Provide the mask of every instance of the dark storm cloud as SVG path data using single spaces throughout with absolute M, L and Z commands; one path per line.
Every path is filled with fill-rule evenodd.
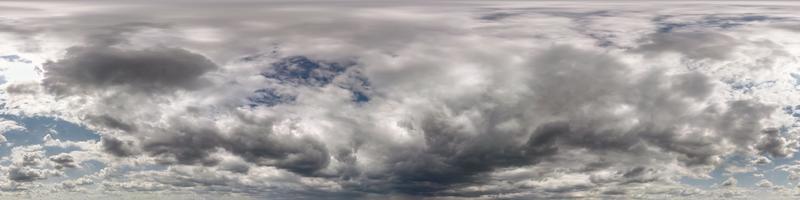
M 197 126 L 191 126 L 199 124 L 184 124 L 180 122 L 173 122 L 171 130 L 163 130 L 164 133 L 162 137 L 152 139 L 143 144 L 142 150 L 156 156 L 160 156 L 160 162 L 168 164 L 174 163 L 183 164 L 193 164 L 216 165 L 219 161 L 209 157 L 209 155 L 225 144 L 225 140 L 214 127 L 210 127 L 201 125 Z
M 530 165 L 535 164 L 541 160 L 558 152 L 559 148 L 556 141 L 560 134 L 567 134 L 567 123 L 556 123 L 541 125 L 527 140 L 524 144 L 518 145 L 513 136 L 521 133 L 511 133 L 498 131 L 496 135 L 491 135 L 491 124 L 487 124 L 487 132 L 481 132 L 480 135 L 471 137 L 462 132 L 461 127 L 449 123 L 447 117 L 435 115 L 425 121 L 421 128 L 425 135 L 425 150 L 391 160 L 393 168 L 392 176 L 385 179 L 395 181 L 388 186 L 389 190 L 418 195 L 430 195 L 441 190 L 448 189 L 452 184 L 476 181 L 476 175 L 499 168 Z M 499 115 L 497 117 L 509 117 Z M 488 123 L 496 123 L 489 120 Z
M 128 140 L 124 140 L 118 139 L 110 136 L 102 137 L 102 146 L 104 151 L 118 157 L 125 157 L 135 155 L 137 151 L 136 147 L 133 141 Z
M 244 2 L 240 3 L 197 3 L 189 8 L 180 3 L 153 4 L 143 3 L 94 12 L 68 13 L 65 17 L 45 17 L 28 20 L 41 26 L 54 23 L 57 27 L 46 34 L 64 35 L 65 40 L 84 38 L 81 45 L 69 48 L 63 58 L 45 64 L 42 84 L 12 83 L 5 88 L 10 94 L 36 98 L 44 87 L 44 97 L 55 94 L 55 105 L 34 112 L 63 114 L 81 121 L 102 134 L 101 149 L 118 158 L 108 159 L 109 172 L 122 176 L 99 177 L 97 190 L 158 191 L 246 193 L 252 197 L 298 199 L 397 197 L 422 198 L 432 196 L 533 199 L 591 197 L 600 194 L 622 199 L 665 184 L 673 185 L 680 175 L 702 176 L 734 151 L 784 157 L 794 152 L 794 142 L 762 124 L 775 109 L 754 99 L 721 101 L 716 79 L 700 72 L 664 69 L 655 56 L 673 52 L 689 59 L 723 60 L 731 57 L 740 44 L 736 33 L 686 30 L 674 27 L 641 37 L 644 43 L 628 51 L 617 51 L 631 36 L 649 30 L 647 12 L 554 6 L 476 14 L 470 12 L 430 13 L 428 9 L 366 5 L 361 2 L 316 2 L 322 4 L 335 4 L 338 9 L 281 2 L 264 3 Z M 23 159 L 8 169 L 9 179 L 24 182 L 43 179 L 53 173 L 34 169 L 44 161 L 60 169 L 77 167 L 80 153 Z M 609 23 L 609 32 L 592 30 L 609 18 L 628 18 L 632 12 L 646 23 Z M 706 22 L 727 26 L 772 19 L 755 16 L 731 19 L 721 18 Z M 582 43 L 592 37 L 601 43 L 586 50 L 565 46 L 542 46 L 558 37 L 559 43 Z M 167 170 L 126 171 L 129 162 L 167 166 Z M 287 49 L 287 57 L 271 48 L 278 43 Z M 274 54 L 241 58 L 266 49 Z M 642 60 L 625 58 L 632 52 L 645 55 Z M 29 103 L 34 101 L 20 98 L 7 101 Z M 351 94 L 352 101 L 333 98 Z M 331 61 L 328 57 L 360 59 Z
M 327 149 L 323 143 L 311 138 L 294 138 L 280 137 L 273 134 L 265 135 L 262 131 L 256 130 L 242 130 L 241 134 L 232 137 L 228 139 L 228 149 L 233 153 L 240 156 L 246 160 L 261 165 L 274 166 L 304 175 L 312 175 L 319 170 L 324 168 L 328 165 L 330 157 Z
M 723 154 L 719 141 L 726 140 L 745 148 L 755 142 L 762 128 L 759 123 L 771 111 L 771 107 L 747 101 L 735 101 L 720 105 L 712 105 L 702 111 L 691 111 L 689 107 L 698 101 L 704 101 L 714 89 L 706 76 L 695 73 L 667 75 L 657 69 L 641 76 L 631 73 L 628 67 L 610 56 L 566 47 L 556 47 L 533 58 L 530 70 L 517 73 L 530 73 L 531 77 L 527 86 L 533 89 L 532 94 L 520 94 L 527 98 L 517 103 L 500 103 L 501 97 L 461 98 L 448 104 L 447 110 L 455 115 L 433 112 L 408 129 L 419 129 L 424 135 L 424 148 L 418 150 L 406 149 L 394 151 L 384 165 L 391 166 L 389 173 L 374 177 L 384 181 L 363 186 L 362 190 L 383 192 L 390 191 L 418 195 L 437 195 L 460 184 L 485 181 L 485 173 L 504 168 L 538 165 L 542 162 L 556 162 L 554 156 L 579 149 L 588 150 L 580 159 L 601 158 L 604 163 L 585 163 L 575 169 L 598 170 L 629 165 L 643 165 L 621 173 L 615 182 L 622 184 L 637 184 L 662 180 L 657 170 L 647 166 L 660 164 L 659 159 L 676 159 L 686 166 L 708 166 L 717 163 L 716 157 Z M 684 126 L 710 130 L 715 134 L 680 131 Z M 472 113 L 469 124 L 458 123 L 459 114 Z M 502 129 L 507 122 L 519 122 L 520 129 Z M 492 108 L 478 107 L 477 102 L 491 102 Z M 627 113 L 618 115 L 619 109 L 628 109 Z M 606 157 L 613 154 L 621 157 Z
M 164 163 L 215 165 L 219 164 L 219 160 L 209 156 L 219 150 L 226 150 L 254 164 L 265 166 L 273 166 L 303 175 L 311 175 L 328 165 L 330 156 L 326 147 L 320 142 L 312 138 L 281 135 L 273 133 L 270 126 L 274 122 L 268 121 L 249 121 L 253 119 L 241 119 L 249 122 L 233 128 L 232 132 L 225 133 L 215 127 L 178 120 L 172 121 L 170 128 L 165 130 L 162 137 L 155 137 L 148 140 L 141 146 L 144 151 L 159 158 Z
M 43 83 L 48 90 L 57 94 L 87 93 L 98 89 L 119 88 L 132 92 L 143 92 L 147 93 L 167 91 L 173 89 L 194 89 L 199 87 L 204 83 L 200 76 L 209 71 L 217 69 L 215 64 L 203 56 L 180 48 L 156 47 L 139 50 L 128 50 L 111 47 L 95 46 L 69 48 L 65 58 L 59 61 L 46 63 L 44 67 L 46 71 Z

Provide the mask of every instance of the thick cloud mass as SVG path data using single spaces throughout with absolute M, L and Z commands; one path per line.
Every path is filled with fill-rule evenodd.
M 215 64 L 201 55 L 196 54 L 183 49 L 158 47 L 141 50 L 126 50 L 110 47 L 91 47 L 73 47 L 67 50 L 66 58 L 58 61 L 45 64 L 46 73 L 43 83 L 47 89 L 60 94 L 78 92 L 89 92 L 94 90 L 112 88 L 121 89 L 131 92 L 158 92 L 175 88 L 186 89 L 194 89 L 201 86 L 200 76 L 209 71 L 218 68 Z
M 80 198 L 105 199 L 112 197 L 190 199 L 735 199 L 769 194 L 776 199 L 795 198 L 800 178 L 800 163 L 796 158 L 800 101 L 796 54 L 800 54 L 796 29 L 788 28 L 798 23 L 794 9 L 781 9 L 771 4 L 729 5 L 723 3 L 541 2 L 419 2 L 415 3 L 343 1 L 294 3 L 290 2 L 185 2 L 181 1 L 124 3 L 110 2 L 80 2 L 68 7 L 59 2 L 38 2 L 0 6 L 0 11 L 31 7 L 0 19 L 0 37 L 10 42 L 8 47 L 0 47 L 0 135 L 0 175 L 0 194 L 32 199 L 65 198 L 76 194 Z

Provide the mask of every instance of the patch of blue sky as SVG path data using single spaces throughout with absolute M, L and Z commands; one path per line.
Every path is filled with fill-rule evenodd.
M 794 162 L 800 159 L 800 154 L 795 153 L 793 156 L 785 158 L 771 158 L 773 162 L 765 164 L 756 165 L 756 169 L 755 173 L 763 174 L 763 177 L 754 177 L 751 179 L 745 179 L 739 180 L 740 184 L 744 182 L 751 186 L 755 186 L 755 183 L 763 179 L 769 180 L 771 182 L 776 185 L 787 185 L 792 182 L 789 178 L 789 173 L 783 170 L 775 169 L 779 166 L 784 165 L 794 165 Z
M 339 87 L 351 91 L 352 95 L 351 97 L 352 101 L 359 104 L 368 102 L 371 99 L 369 95 L 371 89 L 371 85 L 369 81 L 366 77 L 362 76 L 351 76 L 349 84 L 340 85 Z
M 662 33 L 673 32 L 679 29 L 686 29 L 695 27 L 700 28 L 714 28 L 727 29 L 744 25 L 749 23 L 760 22 L 778 21 L 787 20 L 787 18 L 774 17 L 759 15 L 743 15 L 735 16 L 725 15 L 727 16 L 719 15 L 709 15 L 695 21 L 675 22 L 667 22 L 667 20 L 673 16 L 667 16 L 659 17 L 654 20 L 658 26 L 657 32 Z
M 251 107 L 255 107 L 261 105 L 271 107 L 279 104 L 292 102 L 296 100 L 296 96 L 294 95 L 281 93 L 271 88 L 266 88 L 264 89 L 260 89 L 255 91 L 253 96 L 248 97 L 249 105 Z
M 776 82 L 777 81 L 773 80 L 758 82 L 751 80 L 747 79 L 743 80 L 736 80 L 730 79 L 728 80 L 724 80 L 723 82 L 729 85 L 732 90 L 737 91 L 744 93 L 752 93 L 755 89 L 768 88 L 774 86 Z
M 793 124 L 789 127 L 783 126 L 785 127 L 781 127 L 781 133 L 788 132 L 787 130 L 791 128 L 795 128 L 800 127 L 800 105 L 786 105 L 782 107 L 782 110 L 784 114 L 789 115 L 793 118 L 794 118 L 794 124 Z
M 278 62 L 272 63 L 272 70 L 267 72 L 261 73 L 264 77 L 281 81 L 281 82 L 320 87 L 331 83 L 335 77 L 345 72 L 347 68 L 355 65 L 355 63 L 349 62 L 342 63 L 319 61 L 310 59 L 304 56 L 292 56 L 279 60 Z
M 80 177 L 93 174 L 105 168 L 107 165 L 99 161 L 95 160 L 90 160 L 79 163 L 80 167 L 81 168 L 76 168 L 66 169 L 64 172 L 66 177 Z
M 335 78 L 346 73 L 348 69 L 356 65 L 355 61 L 331 62 L 311 59 L 304 56 L 291 56 L 279 60 L 271 64 L 271 69 L 260 74 L 266 78 L 275 80 L 282 84 L 293 86 L 322 87 L 331 84 Z M 248 97 L 249 107 L 264 106 L 272 106 L 295 101 L 298 97 L 294 95 L 282 93 L 274 88 L 264 88 L 255 91 L 253 96 Z M 368 91 L 370 85 L 368 79 L 362 76 L 349 76 L 350 80 L 343 83 L 336 83 L 337 87 L 351 91 L 351 98 L 353 102 L 358 103 L 368 102 L 370 99 Z
M 794 80 L 793 84 L 795 88 L 796 89 L 800 90 L 800 74 L 794 73 L 790 73 L 790 75 L 793 79 Z
M 56 155 L 62 153 L 68 153 L 74 151 L 80 150 L 80 148 L 72 146 L 64 147 L 46 146 L 42 148 L 45 150 L 45 155 L 48 156 Z
M 97 133 L 87 129 L 86 127 L 56 118 L 39 116 L 35 117 L 31 117 L 12 115 L 0 115 L 0 118 L 15 121 L 27 130 L 13 130 L 4 134 L 7 140 L 7 145 L 0 146 L 0 155 L 8 155 L 11 148 L 19 146 L 43 144 L 45 135 L 50 135 L 51 138 L 63 141 L 85 141 L 92 140 L 97 141 L 101 138 Z M 50 147 L 45 149 L 48 155 L 64 152 L 68 152 L 76 149 L 58 149 Z
M 785 114 L 790 115 L 795 118 L 800 118 L 800 105 L 794 105 L 796 106 L 788 105 L 787 105 L 782 108 L 782 109 Z
M 714 186 L 718 186 L 727 179 L 732 176 L 738 181 L 737 186 L 742 187 L 757 187 L 756 183 L 764 179 L 768 180 L 776 185 L 786 185 L 791 182 L 788 178 L 788 173 L 780 170 L 774 170 L 775 167 L 780 165 L 789 164 L 800 158 L 797 153 L 794 156 L 786 158 L 771 158 L 772 163 L 751 165 L 752 159 L 745 156 L 737 155 L 726 157 L 722 164 L 709 173 L 710 178 L 696 178 L 684 177 L 679 180 L 681 183 L 700 188 L 708 189 Z M 735 167 L 742 168 L 753 167 L 753 169 L 747 169 L 750 171 L 738 173 L 733 173 L 726 171 L 726 168 L 737 168 Z
M 1 57 L 0 55 L 0 60 L 3 60 L 7 62 L 18 62 L 31 64 L 32 62 L 32 61 L 21 57 L 17 55 L 2 55 Z
M 371 98 L 364 93 L 360 91 L 353 91 L 353 101 L 357 103 L 364 103 L 369 101 L 370 99 Z

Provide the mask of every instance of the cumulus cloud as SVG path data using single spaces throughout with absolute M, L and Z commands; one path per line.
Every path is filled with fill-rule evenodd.
M 102 137 L 102 146 L 105 151 L 115 156 L 122 157 L 130 156 L 135 154 L 136 150 L 133 141 L 127 140 L 123 140 L 111 137 Z
M 265 2 L 199 3 L 191 10 L 182 9 L 184 2 L 169 2 L 163 8 L 147 2 L 132 6 L 106 2 L 113 12 L 93 7 L 43 19 L 20 16 L 40 33 L 45 48 L 30 54 L 41 67 L 33 80 L 2 83 L 4 113 L 55 117 L 79 124 L 96 134 L 89 140 L 71 141 L 69 133 L 53 133 L 44 137 L 40 146 L 13 147 L 3 169 L 11 183 L 32 187 L 50 177 L 70 175 L 54 187 L 67 191 L 188 193 L 209 194 L 215 192 L 288 199 L 326 197 L 347 199 L 360 198 L 580 198 L 713 197 L 742 195 L 744 181 L 711 173 L 721 167 L 733 173 L 747 173 L 792 155 L 797 149 L 794 126 L 796 117 L 778 109 L 800 98 L 783 94 L 794 90 L 790 76 L 772 80 L 790 66 L 793 41 L 761 42 L 764 37 L 746 29 L 753 23 L 784 19 L 777 17 L 753 18 L 716 15 L 687 22 L 667 22 L 655 7 L 637 6 L 611 9 L 602 5 L 544 8 L 519 3 L 508 9 L 489 4 L 457 4 L 451 11 L 389 2 L 367 4 L 334 2 L 294 7 L 294 3 Z M 683 183 L 684 178 L 714 179 L 719 186 L 704 191 Z M 25 129 L 10 120 L 1 132 Z M 754 185 L 770 188 L 777 185 L 765 179 Z M 777 56 L 754 54 L 772 48 Z M 775 168 L 796 174 L 795 166 Z M 667 14 L 695 13 L 690 9 Z M 619 19 L 642 19 L 620 24 Z
M 760 180 L 760 181 L 756 183 L 756 186 L 766 188 L 771 188 L 775 185 L 773 183 L 765 179 L 764 179 Z
M 721 185 L 721 186 L 726 187 L 735 187 L 737 184 L 737 179 L 733 177 L 729 177 L 729 178 L 722 182 Z
M 760 142 L 756 146 L 757 149 L 767 154 L 777 157 L 787 157 L 792 155 L 792 153 L 796 151 L 797 145 L 795 141 L 789 141 L 785 138 L 779 135 L 779 130 L 775 129 L 768 129 L 763 131 L 764 136 Z
M 62 153 L 57 155 L 51 156 L 50 155 L 49 160 L 57 164 L 56 167 L 58 169 L 71 168 L 75 168 L 76 164 L 74 159 L 71 155 Z
M 14 147 L 11 151 L 11 156 L 10 158 L 11 164 L 7 169 L 7 179 L 16 182 L 30 182 L 45 179 L 52 176 L 60 176 L 62 173 L 58 171 L 47 168 L 48 164 L 44 156 L 44 152 L 41 146 L 36 145 L 32 146 Z

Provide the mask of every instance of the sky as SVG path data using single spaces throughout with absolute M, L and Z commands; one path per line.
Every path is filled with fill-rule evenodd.
M 374 1 L 359 0 L 343 1 L 0 1 L 0 199 L 496 199 L 800 199 L 800 157 L 797 153 L 800 105 L 800 4 L 790 1 Z

